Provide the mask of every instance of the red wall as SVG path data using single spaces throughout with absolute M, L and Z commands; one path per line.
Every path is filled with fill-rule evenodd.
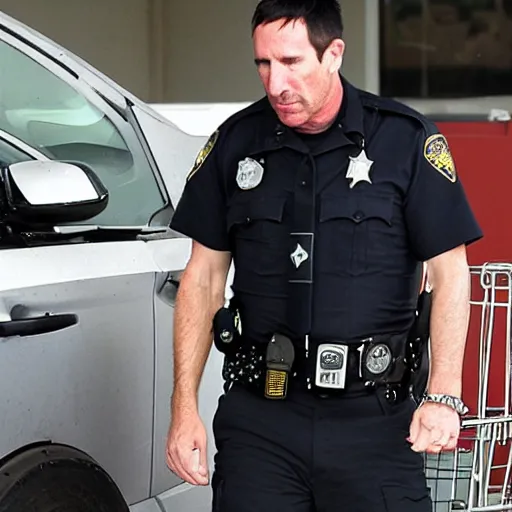
M 475 214 L 484 232 L 484 238 L 468 248 L 469 265 L 480 265 L 489 261 L 512 262 L 512 238 L 509 234 L 511 225 L 512 211 L 510 200 L 512 193 L 512 132 L 510 123 L 472 122 L 438 122 L 437 125 L 447 138 L 454 157 L 457 170 Z M 481 308 L 473 306 L 471 317 L 464 369 L 464 382 L 463 395 L 471 410 L 471 414 L 476 413 L 478 386 L 479 341 L 481 320 Z M 502 307 L 496 315 L 493 337 L 491 363 L 491 376 L 489 382 L 489 406 L 502 406 L 504 393 L 505 339 L 505 311 Z M 477 278 L 472 279 L 472 299 L 481 299 L 480 286 Z M 502 462 L 506 461 L 504 450 L 496 456 Z M 499 299 L 508 300 L 507 294 L 501 293 Z M 493 477 L 494 484 L 503 479 Z
M 477 218 L 484 232 L 484 238 L 468 247 L 468 256 L 470 265 L 480 265 L 489 261 L 501 261 L 512 262 L 512 238 L 508 234 L 512 212 L 510 204 L 510 198 L 512 194 L 512 131 L 509 123 L 473 122 L 438 122 L 438 127 L 447 138 L 453 155 L 458 173 Z M 480 308 L 473 308 L 469 333 L 464 372 L 464 397 L 474 413 L 478 388 L 478 346 L 480 323 Z M 504 311 L 500 311 L 496 319 L 496 327 L 493 346 L 493 363 L 490 386 L 490 395 L 493 406 L 502 403 L 504 380 L 504 356 L 505 320 Z M 479 286 L 477 279 L 473 279 L 473 298 L 477 298 Z

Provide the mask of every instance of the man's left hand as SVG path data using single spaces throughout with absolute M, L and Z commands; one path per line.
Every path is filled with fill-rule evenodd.
M 437 453 L 444 451 L 452 451 L 456 448 L 460 431 L 460 418 L 457 412 L 446 405 L 428 402 L 422 404 L 414 413 L 410 427 L 410 436 L 407 440 L 412 444 L 411 449 L 418 452 Z

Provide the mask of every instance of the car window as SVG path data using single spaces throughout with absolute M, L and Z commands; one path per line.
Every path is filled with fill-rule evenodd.
M 19 162 L 32 160 L 32 158 L 28 155 L 5 140 L 0 137 L 0 167 L 5 167 Z
M 51 159 L 83 162 L 92 168 L 109 191 L 109 204 L 105 211 L 86 223 L 111 225 L 147 225 L 153 214 L 162 209 L 166 202 L 145 153 L 131 125 L 112 110 L 108 116 L 80 92 L 48 69 L 4 41 L 0 41 L 0 75 L 2 79 L 0 90 L 0 129 L 13 135 Z

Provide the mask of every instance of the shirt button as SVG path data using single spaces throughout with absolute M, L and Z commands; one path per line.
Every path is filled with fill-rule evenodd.
M 364 213 L 362 211 L 358 211 L 354 213 L 353 218 L 358 221 L 362 220 L 364 217 Z
M 307 182 L 306 184 L 306 181 L 302 181 L 301 184 L 301 186 L 306 186 Z

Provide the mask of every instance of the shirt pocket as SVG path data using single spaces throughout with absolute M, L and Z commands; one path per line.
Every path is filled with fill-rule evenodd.
M 357 193 L 339 197 L 329 196 L 321 198 L 320 214 L 321 248 L 322 272 L 347 274 L 355 276 L 368 273 L 382 272 L 385 267 L 384 260 L 392 256 L 393 248 L 393 241 L 396 236 L 393 219 L 393 199 L 392 195 L 362 194 Z
M 234 198 L 228 208 L 227 217 L 227 227 L 231 242 L 235 263 L 238 269 L 246 269 L 259 275 L 276 275 L 286 270 L 287 265 L 289 230 L 284 221 L 285 215 L 286 197 L 265 195 L 257 196 L 241 194 Z

